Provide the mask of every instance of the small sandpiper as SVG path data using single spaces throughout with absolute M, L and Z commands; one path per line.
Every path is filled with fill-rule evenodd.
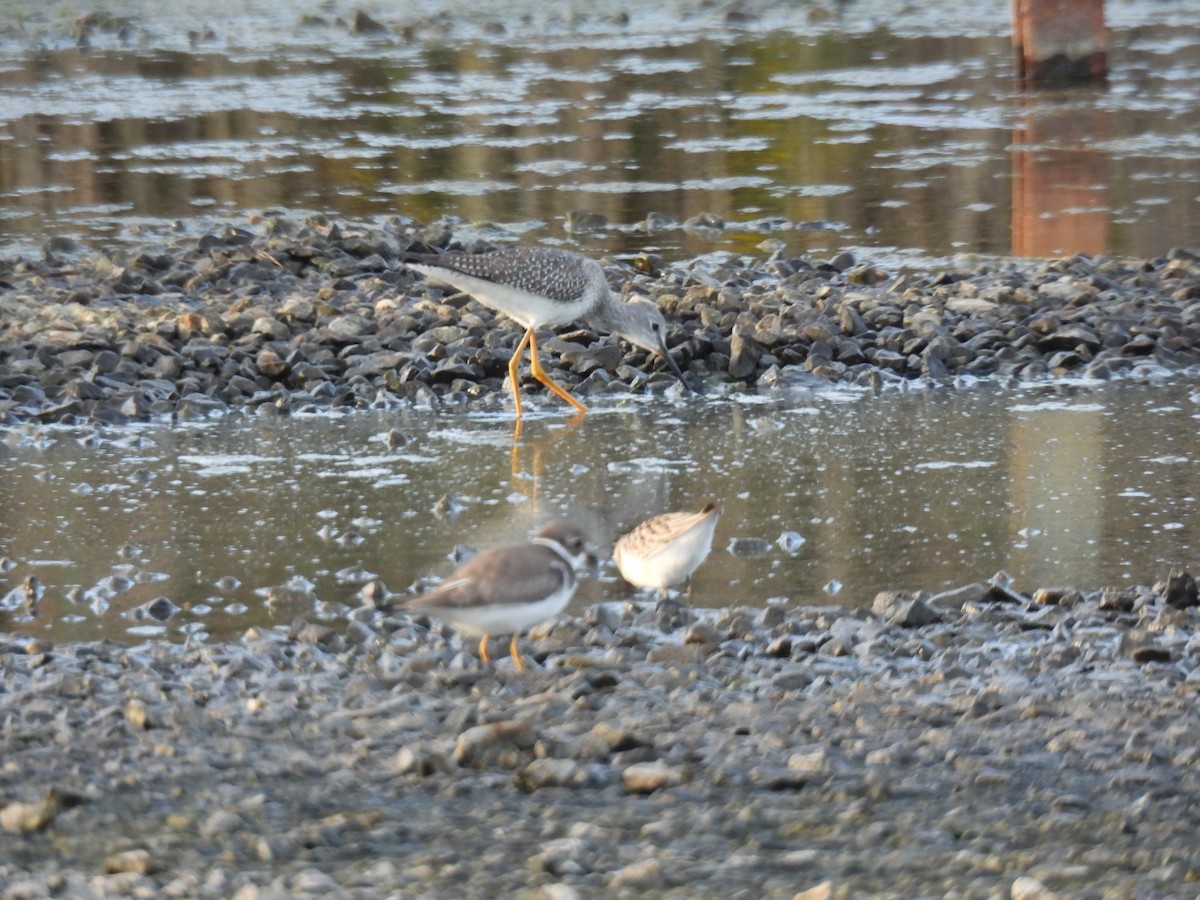
M 560 326 L 582 318 L 650 352 L 661 356 L 687 389 L 687 381 L 665 345 L 666 320 L 654 302 L 636 297 L 625 302 L 613 296 L 602 268 L 596 261 L 571 251 L 537 246 L 518 246 L 480 254 L 453 252 L 437 254 L 406 254 L 403 258 L 408 268 L 472 296 L 491 309 L 506 314 L 527 329 L 508 365 L 518 419 L 522 414 L 517 367 L 527 345 L 530 349 L 532 376 L 582 414 L 587 408 L 547 375 L 539 360 L 535 328 Z
M 696 513 L 680 512 L 665 513 L 645 521 L 620 538 L 614 547 L 614 561 L 622 576 L 635 587 L 656 589 L 661 597 L 665 597 L 669 587 L 688 579 L 710 553 L 715 528 L 721 512 L 720 502 L 712 501 Z
M 565 608 L 577 586 L 578 572 L 590 558 L 584 533 L 575 526 L 562 520 L 552 520 L 540 529 L 530 541 L 503 545 L 484 550 L 466 562 L 436 588 L 414 598 L 384 605 L 387 611 L 430 616 L 448 622 L 466 633 L 480 637 L 479 654 L 483 662 L 490 663 L 487 648 L 489 636 L 511 633 L 510 652 L 517 671 L 525 669 L 516 643 L 521 632 L 556 615 Z

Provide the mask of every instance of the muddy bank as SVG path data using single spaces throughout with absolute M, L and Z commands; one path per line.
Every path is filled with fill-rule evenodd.
M 157 417 L 195 417 L 237 409 L 266 415 L 329 408 L 449 407 L 494 408 L 510 402 L 504 390 L 506 364 L 521 334 L 516 326 L 473 301 L 427 284 L 396 262 L 400 252 L 464 246 L 445 228 L 424 228 L 399 220 L 380 226 L 275 218 L 129 254 L 98 254 L 61 238 L 47 244 L 43 258 L 0 261 L 0 422 L 122 423 Z M 775 255 L 754 259 L 719 254 L 668 264 L 650 254 L 606 264 L 614 289 L 653 298 L 668 317 L 671 352 L 699 391 L 762 390 L 842 382 L 880 387 L 916 378 L 946 381 L 975 376 L 1028 380 L 1080 375 L 1102 379 L 1194 365 L 1200 358 L 1200 267 L 1194 254 L 1180 248 L 1154 260 L 1123 260 L 1077 257 L 1026 267 L 983 264 L 954 271 L 897 274 L 844 254 L 828 260 Z M 581 397 L 680 389 L 674 379 L 636 351 L 579 323 L 542 342 L 554 358 L 554 375 Z M 467 250 L 491 245 L 468 239 Z
M 708 611 L 633 603 L 600 605 L 537 630 L 524 644 L 531 670 L 517 674 L 507 658 L 485 667 L 446 628 L 358 609 L 345 632 L 298 621 L 287 635 L 249 632 L 240 643 L 209 646 L 82 644 L 56 646 L 0 638 L 5 759 L 0 774 L 0 823 L 5 831 L 0 890 L 5 897 L 78 896 L 403 896 L 420 887 L 421 896 L 795 896 L 964 896 L 1183 897 L 1195 894 L 1194 838 L 1200 798 L 1195 693 L 1200 677 L 1194 582 L 1182 577 L 1169 585 L 1090 593 L 1051 589 L 1028 598 L 996 585 L 972 585 L 938 595 L 880 595 L 873 610 L 775 606 Z

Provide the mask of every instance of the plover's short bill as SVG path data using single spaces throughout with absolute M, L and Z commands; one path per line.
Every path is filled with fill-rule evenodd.
M 626 581 L 639 588 L 655 588 L 663 597 L 669 587 L 687 580 L 710 553 L 715 528 L 721 512 L 720 503 L 713 500 L 697 513 L 675 512 L 663 514 L 645 521 L 619 539 L 614 549 L 614 562 Z
M 468 294 L 495 311 L 504 313 L 527 329 L 508 365 L 518 419 L 522 414 L 517 367 L 527 345 L 530 349 L 532 377 L 582 413 L 587 408 L 546 374 L 539 360 L 535 328 L 561 326 L 582 318 L 664 359 L 687 389 L 687 383 L 665 344 L 666 323 L 656 304 L 644 297 L 622 301 L 613 296 L 602 267 L 591 258 L 566 250 L 536 246 L 518 246 L 480 254 L 453 252 L 438 254 L 406 254 L 403 259 L 408 268 Z
M 468 634 L 480 636 L 479 655 L 485 663 L 490 662 L 487 652 L 488 638 L 493 635 L 511 634 L 510 651 L 518 672 L 524 668 L 517 644 L 519 633 L 554 616 L 563 610 L 576 589 L 578 572 L 589 557 L 585 536 L 580 529 L 562 520 L 552 520 L 540 529 L 530 541 L 503 545 L 484 550 L 466 562 L 436 588 L 414 598 L 387 604 L 387 611 L 429 616 L 450 623 Z

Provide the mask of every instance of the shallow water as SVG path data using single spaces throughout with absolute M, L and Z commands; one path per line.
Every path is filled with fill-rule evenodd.
M 374 575 L 398 593 L 421 577 L 446 575 L 455 544 L 482 546 L 522 537 L 539 521 L 563 513 L 584 524 L 602 552 L 631 525 L 661 511 L 697 508 L 714 496 L 725 503 L 712 554 L 693 579 L 692 599 L 697 605 L 764 604 L 777 597 L 794 604 L 869 604 L 879 589 L 944 589 L 1008 571 L 1020 591 L 1073 584 L 1088 589 L 1161 580 L 1173 564 L 1197 568 L 1200 450 L 1195 437 L 1200 398 L 1183 376 L 1154 383 L 889 391 L 878 396 L 849 390 L 708 398 L 683 406 L 662 399 L 598 405 L 577 425 L 546 400 L 536 400 L 515 443 L 511 420 L 494 413 L 396 411 L 263 420 L 233 415 L 190 426 L 155 425 L 98 431 L 14 429 L 4 432 L 0 452 L 7 475 L 0 483 L 0 602 L 31 573 L 46 587 L 36 618 L 0 612 L 0 630 L 65 639 L 235 636 L 251 625 L 286 627 L 296 616 L 331 620 L 360 601 L 361 579 Z M 571 608 L 632 595 L 608 562 L 580 588 Z M 267 603 L 268 587 L 311 584 L 317 602 Z M 185 609 L 163 625 L 134 611 L 158 596 Z M 733 539 L 762 539 L 767 552 L 754 558 L 728 552 Z M 393 451 L 383 438 L 396 427 L 412 439 Z
M 487 237 L 565 240 L 567 214 L 582 210 L 607 216 L 611 229 L 577 241 L 592 252 L 690 254 L 713 250 L 831 254 L 851 248 L 883 264 L 928 265 L 956 254 L 1040 256 L 1078 252 L 1149 256 L 1194 243 L 1200 205 L 1200 0 L 1160 3 L 1109 2 L 1112 78 L 1107 88 L 1045 93 L 1019 91 L 1013 81 L 1007 4 L 854 2 L 829 6 L 761 4 L 754 15 L 730 21 L 722 4 L 562 4 L 550 10 L 520 2 L 480 15 L 467 4 L 436 5 L 399 3 L 378 14 L 389 34 L 374 39 L 347 33 L 356 5 L 321 3 L 322 24 L 301 28 L 298 8 L 223 2 L 117 4 L 130 23 L 126 32 L 96 30 L 86 47 L 76 46 L 74 14 L 107 5 L 18 1 L 18 11 L 0 33 L 0 253 L 35 252 L 50 235 L 69 235 L 98 244 L 174 237 L 269 209 L 477 224 Z M 725 230 L 660 230 L 644 224 L 653 212 L 680 222 L 707 211 L 726 219 Z

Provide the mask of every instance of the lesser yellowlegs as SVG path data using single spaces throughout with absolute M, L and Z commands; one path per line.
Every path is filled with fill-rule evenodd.
M 576 589 L 578 572 L 589 556 L 584 534 L 576 527 L 562 520 L 552 520 L 539 530 L 529 542 L 507 544 L 484 550 L 465 563 L 436 588 L 409 600 L 388 604 L 389 611 L 428 615 L 452 624 L 466 633 L 480 637 L 479 654 L 484 663 L 490 662 L 487 652 L 489 635 L 511 634 L 510 651 L 518 672 L 524 668 L 517 645 L 519 633 L 558 614 L 566 605 Z
M 469 294 L 493 310 L 505 313 L 527 329 L 508 365 L 518 419 L 522 414 L 518 378 L 519 361 L 527 345 L 531 354 L 531 372 L 535 379 L 582 413 L 587 408 L 546 374 L 539 360 L 535 328 L 564 325 L 581 318 L 663 358 L 687 388 L 683 374 L 671 356 L 665 342 L 666 323 L 658 307 L 647 298 L 620 300 L 613 296 L 601 265 L 588 257 L 562 249 L 523 245 L 481 254 L 450 252 L 439 254 L 406 254 L 404 260 L 410 269 Z
M 619 539 L 614 549 L 614 561 L 625 580 L 636 587 L 657 589 L 660 596 L 665 596 L 667 588 L 688 579 L 709 554 L 715 529 L 721 510 L 719 502 L 713 501 L 696 513 L 675 512 L 659 515 L 642 523 Z

